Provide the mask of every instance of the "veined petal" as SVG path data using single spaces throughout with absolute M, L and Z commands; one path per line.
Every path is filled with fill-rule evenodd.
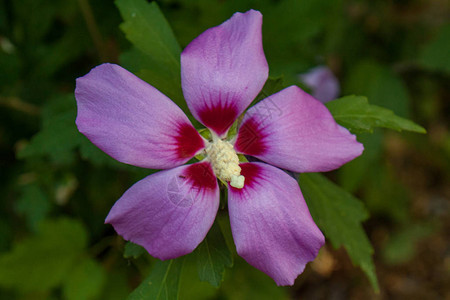
M 262 15 L 257 11 L 251 10 L 245 13 L 236 13 L 228 20 L 219 26 L 208 29 L 189 44 L 181 54 L 181 72 L 183 92 L 188 105 L 194 117 L 220 136 L 224 136 L 231 125 L 259 93 L 268 77 L 268 67 L 263 50 L 261 29 L 262 25 Z
M 136 183 L 115 203 L 108 215 L 105 222 L 113 225 L 116 231 L 125 239 L 142 246 L 153 256 L 163 260 L 175 258 L 192 252 L 205 237 L 213 223 L 219 206 L 219 190 L 216 178 L 209 163 L 201 162 L 155 173 Z
M 245 178 L 245 185 L 241 190 L 229 186 L 229 196 L 228 203 L 232 233 L 238 254 L 250 264 L 273 278 L 278 285 L 292 285 L 299 274 L 303 272 L 306 264 L 317 256 L 319 250 L 324 243 L 324 237 L 312 219 L 297 182 L 283 171 L 272 166 L 262 163 L 246 163 L 241 165 L 241 173 Z
M 238 152 L 256 157 L 275 166 L 296 172 L 323 172 L 335 169 L 360 155 L 363 150 L 363 145 L 356 141 L 356 137 L 343 127 L 337 124 L 328 110 L 324 105 L 296 86 L 291 86 L 263 100 L 248 110 L 240 126 L 235 146 Z
M 91 70 L 87 75 L 77 79 L 75 94 L 78 108 L 76 123 L 80 132 L 106 153 L 121 162 L 137 166 L 156 169 L 164 169 L 180 165 L 186 162 L 205 146 L 205 142 L 192 125 L 185 114 L 168 98 L 156 89 L 121 67 L 113 64 L 103 64 Z

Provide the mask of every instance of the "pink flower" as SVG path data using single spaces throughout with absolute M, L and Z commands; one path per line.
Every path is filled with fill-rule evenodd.
M 164 170 L 146 177 L 134 185 L 116 202 L 106 219 L 124 238 L 142 246 L 153 256 L 164 260 L 178 257 L 193 251 L 205 237 L 213 223 L 219 207 L 219 187 L 217 177 L 228 186 L 228 205 L 231 227 L 238 254 L 255 267 L 272 277 L 278 285 L 291 285 L 309 261 L 314 260 L 325 239 L 311 217 L 296 181 L 277 167 L 297 172 L 316 172 L 332 170 L 360 155 L 364 147 L 346 129 L 337 125 L 324 105 L 297 87 L 291 86 L 261 101 L 247 111 L 238 130 L 237 136 L 230 141 L 226 139 L 229 128 L 260 92 L 268 76 L 268 66 L 263 52 L 261 31 L 262 14 L 252 10 L 245 13 L 238 13 L 219 26 L 207 30 L 188 45 L 181 55 L 181 74 L 184 96 L 194 117 L 211 130 L 213 138 L 210 142 L 200 136 L 183 112 L 169 99 L 153 87 L 117 65 L 105 64 L 96 67 L 88 74 L 78 79 L 75 93 L 78 107 L 77 125 L 79 130 L 104 152 L 121 162 L 141 167 Z M 237 153 L 254 156 L 264 162 L 239 163 Z M 205 160 L 188 165 L 182 165 L 199 153 L 206 156 Z

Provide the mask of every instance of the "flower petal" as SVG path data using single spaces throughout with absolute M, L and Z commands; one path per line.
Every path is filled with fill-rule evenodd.
M 86 75 L 77 79 L 75 94 L 78 108 L 76 123 L 80 132 L 106 153 L 121 162 L 137 166 L 156 169 L 170 168 L 185 163 L 205 146 L 205 142 L 192 125 L 185 114 L 168 98 L 156 89 L 121 67 L 113 64 L 103 64 L 93 69 Z
M 238 152 L 256 157 L 275 166 L 296 172 L 323 172 L 333 170 L 360 155 L 363 150 L 363 145 L 356 141 L 356 137 L 343 127 L 337 124 L 328 110 L 324 105 L 296 86 L 291 86 L 263 100 L 248 110 L 240 126 L 235 146 Z
M 213 223 L 219 206 L 219 189 L 216 179 L 209 163 L 202 162 L 155 173 L 136 183 L 115 203 L 108 215 L 105 222 L 113 225 L 116 231 L 125 239 L 142 246 L 153 256 L 163 260 L 175 258 L 192 252 L 205 237 Z
M 329 68 L 325 66 L 319 66 L 310 70 L 306 73 L 299 75 L 299 79 L 311 88 L 313 97 L 322 102 L 325 103 L 335 99 L 339 96 L 340 88 L 339 81 Z
M 241 174 L 245 177 L 245 185 L 241 190 L 229 186 L 229 196 L 228 203 L 232 233 L 237 249 L 237 253 L 250 264 L 273 278 L 278 285 L 292 285 L 296 277 L 303 272 L 306 264 L 317 256 L 319 250 L 324 243 L 324 236 L 314 223 L 304 200 L 297 182 L 283 171 L 272 166 L 262 163 L 246 163 L 241 165 L 242 170 Z
M 258 94 L 262 88 L 268 76 L 268 67 L 263 50 L 261 29 L 262 25 L 262 15 L 257 11 L 251 10 L 245 13 L 235 13 L 229 20 L 218 26 L 207 30 L 190 43 L 181 54 L 181 71 L 183 92 L 188 105 L 194 117 L 220 136 L 224 136 L 229 128 L 236 119 L 247 107 Z

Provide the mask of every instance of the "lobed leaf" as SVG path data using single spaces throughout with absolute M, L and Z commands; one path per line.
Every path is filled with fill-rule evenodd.
M 362 203 L 353 196 L 329 180 L 323 175 L 316 173 L 300 174 L 299 183 L 302 191 L 312 216 L 316 223 L 335 248 L 342 246 L 346 249 L 354 265 L 360 266 L 367 276 L 374 289 L 379 290 L 378 283 L 372 258 L 373 250 L 372 246 L 365 233 L 361 223 L 368 218 L 368 213 Z
M 157 261 L 150 274 L 128 297 L 127 300 L 142 300 L 146 299 L 159 300 L 165 300 L 178 299 L 179 289 L 179 281 L 183 263 L 183 258 L 180 259 L 163 261 Z
M 172 67 L 179 68 L 180 62 L 180 57 L 181 49 L 176 39 L 170 26 L 164 16 L 161 12 L 156 2 L 149 3 L 144 0 L 117 0 L 115 3 L 119 10 L 124 21 L 120 27 L 130 42 L 140 50 L 149 56 L 162 62 L 172 65 Z
M 347 128 L 353 133 L 372 132 L 375 127 L 381 127 L 388 128 L 400 131 L 405 130 L 420 133 L 426 133 L 425 129 L 411 121 L 396 115 L 390 110 L 379 106 L 369 104 L 367 98 L 362 96 L 347 96 L 327 103 L 326 105 L 335 119 L 337 123 Z
M 198 247 L 195 251 L 198 275 L 201 281 L 208 281 L 212 286 L 218 287 L 223 280 L 225 271 L 225 267 L 231 267 L 233 264 L 233 257 L 227 245 L 219 225 L 215 221 L 206 238 Z
M 156 2 L 148 3 L 144 0 L 116 0 L 116 4 L 124 20 L 120 27 L 134 47 L 130 50 L 122 55 L 121 60 L 124 64 L 124 67 L 128 68 L 138 76 L 152 85 L 169 97 L 186 112 L 188 113 L 187 105 L 184 100 L 181 89 L 180 64 L 180 59 L 181 49 L 171 28 L 158 6 Z

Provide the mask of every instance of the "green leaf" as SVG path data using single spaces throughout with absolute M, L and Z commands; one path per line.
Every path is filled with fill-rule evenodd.
M 15 245 L 11 251 L 0 256 L 0 286 L 18 289 L 22 291 L 45 291 L 59 285 L 71 270 L 74 264 L 86 246 L 87 242 L 87 236 L 86 231 L 82 224 L 77 221 L 69 219 L 57 219 L 59 220 L 47 221 L 42 223 L 36 236 L 27 238 Z
M 161 12 L 156 2 L 148 3 L 144 0 L 118 0 L 115 2 L 124 20 L 120 27 L 125 34 L 128 40 L 140 50 L 151 57 L 167 64 L 171 64 L 172 67 L 179 68 L 179 64 L 181 49 L 167 21 Z
M 179 281 L 183 263 L 183 257 L 175 260 L 161 261 L 158 260 L 152 270 L 149 276 L 129 295 L 128 300 L 143 300 L 147 299 L 156 300 L 167 300 L 178 299 L 179 287 Z
M 181 49 L 171 28 L 164 16 L 161 12 L 156 2 L 148 3 L 144 0 L 117 0 L 116 3 L 124 20 L 120 27 L 125 34 L 128 40 L 133 44 L 135 48 L 124 54 L 121 59 L 125 67 L 129 66 L 132 71 L 165 94 L 181 107 L 186 112 L 188 112 L 187 105 L 184 100 L 181 89 L 180 64 L 180 59 Z
M 215 222 L 209 232 L 205 239 L 194 252 L 196 256 L 198 274 L 201 281 L 208 281 L 212 286 L 218 287 L 223 279 L 225 271 L 225 267 L 231 267 L 233 263 L 232 255 L 227 245 L 219 225 Z
M 342 246 L 346 249 L 353 263 L 358 266 L 364 271 L 375 290 L 379 289 L 374 265 L 372 259 L 373 249 L 365 233 L 361 223 L 368 218 L 368 213 L 361 202 L 350 194 L 320 174 L 314 173 L 308 174 L 301 174 L 299 180 L 300 186 L 313 218 L 317 224 L 335 248 Z
M 362 96 L 347 96 L 327 103 L 326 105 L 335 119 L 337 123 L 347 128 L 354 133 L 372 132 L 375 127 L 381 127 L 388 128 L 400 131 L 404 130 L 421 133 L 426 133 L 425 129 L 411 121 L 395 115 L 391 110 L 381 107 L 369 104 L 367 98 Z
M 76 264 L 75 268 L 69 272 L 63 286 L 63 293 L 66 300 L 82 300 L 97 299 L 102 290 L 102 288 L 105 282 L 106 276 L 105 272 L 101 265 L 96 261 L 90 258 L 87 258 Z
M 140 256 L 146 252 L 146 250 L 142 247 L 139 245 L 135 244 L 131 242 L 128 242 L 125 244 L 123 257 L 129 259 L 127 258 L 132 258 L 136 259 Z

